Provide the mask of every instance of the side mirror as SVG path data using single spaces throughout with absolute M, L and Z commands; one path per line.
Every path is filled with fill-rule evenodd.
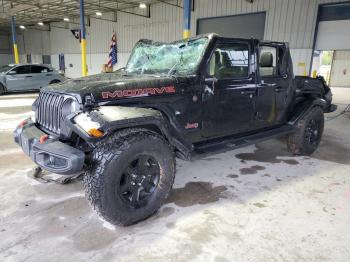
M 217 78 L 213 76 L 214 77 L 209 77 L 204 79 L 205 84 L 205 88 L 204 92 L 207 93 L 211 94 L 213 95 L 215 91 L 215 83 L 219 82 Z
M 12 70 L 8 72 L 7 75 L 16 75 L 16 71 L 15 71 Z

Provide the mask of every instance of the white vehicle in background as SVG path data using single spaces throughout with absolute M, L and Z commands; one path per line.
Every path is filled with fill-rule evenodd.
M 7 92 L 18 91 L 22 91 L 39 90 L 40 88 L 51 84 L 63 82 L 66 78 L 58 72 L 49 65 L 39 64 L 18 64 L 16 65 L 8 65 L 0 67 L 0 95 Z

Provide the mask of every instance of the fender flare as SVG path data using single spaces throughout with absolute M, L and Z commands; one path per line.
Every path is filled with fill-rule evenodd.
M 289 125 L 296 125 L 299 120 L 301 119 L 309 112 L 315 107 L 318 106 L 325 110 L 327 109 L 327 102 L 326 100 L 321 98 L 318 98 L 311 101 L 309 101 L 307 100 L 295 105 L 294 108 L 294 109 L 291 114 L 292 117 L 288 122 Z
M 159 111 L 154 109 L 133 107 L 117 106 L 100 106 L 99 108 L 86 112 L 79 111 L 75 114 L 67 121 L 73 131 L 80 137 L 87 142 L 93 144 L 103 139 L 107 136 L 123 129 L 130 128 L 146 128 L 157 132 L 164 136 L 173 147 L 186 157 L 190 157 L 190 152 L 193 151 L 193 145 L 186 140 L 170 123 L 166 117 Z M 104 132 L 104 136 L 100 138 L 95 138 L 88 135 L 84 129 L 74 122 L 74 118 L 79 114 L 86 114 L 93 122 L 97 122 L 100 127 L 99 129 Z

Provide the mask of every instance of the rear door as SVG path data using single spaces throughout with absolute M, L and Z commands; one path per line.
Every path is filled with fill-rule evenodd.
M 30 65 L 23 65 L 16 67 L 6 74 L 6 81 L 7 89 L 13 91 L 20 91 L 24 90 L 33 89 L 32 75 L 30 69 Z
M 33 85 L 35 89 L 40 89 L 41 87 L 49 85 L 52 79 L 52 74 L 53 74 L 52 70 L 47 67 L 43 66 L 36 65 L 32 65 L 31 67 L 31 71 L 33 78 Z
M 255 99 L 256 107 L 256 124 L 258 128 L 271 127 L 284 124 L 286 120 L 286 112 L 291 96 L 290 91 L 292 88 L 293 73 L 288 71 L 289 53 L 284 45 L 285 44 L 262 43 L 259 48 L 259 56 L 258 60 L 259 68 L 258 91 Z
M 202 125 L 204 137 L 217 137 L 236 134 L 252 130 L 252 123 L 254 112 L 253 98 L 256 92 L 256 86 L 254 78 L 250 68 L 251 44 L 249 41 L 227 41 L 223 42 L 218 42 L 212 53 L 209 61 L 207 67 L 206 77 L 203 84 L 203 120 Z

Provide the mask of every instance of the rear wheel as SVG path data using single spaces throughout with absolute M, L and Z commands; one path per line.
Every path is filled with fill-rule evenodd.
M 324 128 L 324 114 L 322 108 L 318 107 L 314 107 L 311 111 L 306 114 L 297 124 L 297 131 L 294 133 L 288 136 L 287 140 L 287 144 L 288 150 L 292 153 L 296 155 L 311 155 L 317 148 L 321 140 Z
M 149 131 L 137 129 L 129 129 L 116 134 L 100 143 L 93 153 L 93 158 L 91 166 L 84 176 L 84 185 L 87 198 L 95 209 L 103 218 L 112 223 L 118 225 L 129 225 L 135 223 L 148 217 L 157 211 L 166 199 L 171 189 L 174 179 L 175 166 L 174 161 L 174 154 L 170 146 L 164 138 L 156 133 Z

